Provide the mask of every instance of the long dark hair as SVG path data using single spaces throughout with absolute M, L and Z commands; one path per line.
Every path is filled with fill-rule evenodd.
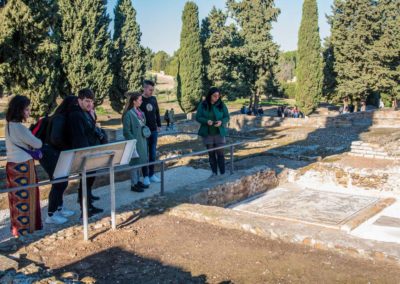
M 139 92 L 128 92 L 124 95 L 128 98 L 127 99 L 122 115 L 123 116 L 129 111 L 133 108 L 133 102 L 137 100 L 142 94 Z
M 23 122 L 25 119 L 24 115 L 24 111 L 30 104 L 30 99 L 24 96 L 18 95 L 16 95 L 10 100 L 6 114 L 6 121 L 9 122 Z
M 220 93 L 220 89 L 216 87 L 211 87 L 208 92 L 205 99 L 202 104 L 205 109 L 211 109 L 211 96 L 215 93 Z M 223 104 L 221 98 L 221 96 L 215 104 L 216 107 L 220 110 L 224 109 L 223 108 Z
M 54 114 L 54 115 L 59 114 L 66 114 L 70 112 L 71 112 L 72 108 L 78 104 L 78 97 L 77 97 L 73 95 L 66 96 L 59 106 L 55 109 Z

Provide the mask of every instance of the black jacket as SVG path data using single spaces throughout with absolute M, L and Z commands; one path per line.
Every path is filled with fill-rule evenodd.
M 68 133 L 66 122 L 67 118 L 65 114 L 56 114 L 49 118 L 49 123 L 47 127 L 45 143 L 50 145 L 59 151 L 71 149 L 71 145 Z
M 141 107 L 140 105 L 140 109 L 144 112 L 146 119 L 146 124 L 150 129 L 152 131 L 157 131 L 157 127 L 161 127 L 161 122 L 159 109 L 156 97 L 152 96 L 148 98 L 142 96 L 143 101 Z
M 96 126 L 94 121 L 91 117 L 90 114 L 84 111 L 79 106 L 75 106 L 69 114 L 67 120 L 67 127 L 72 149 L 81 148 L 98 145 L 100 145 L 100 139 L 96 131 Z

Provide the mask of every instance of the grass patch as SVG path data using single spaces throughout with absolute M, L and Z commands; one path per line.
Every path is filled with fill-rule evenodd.
M 98 106 L 97 108 L 96 106 L 96 114 L 99 115 L 106 115 L 111 114 L 111 112 L 107 110 L 103 107 L 102 106 Z

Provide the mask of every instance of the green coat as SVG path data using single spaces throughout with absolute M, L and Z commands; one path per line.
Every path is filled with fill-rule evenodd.
M 142 134 L 142 125 L 133 108 L 124 115 L 122 119 L 123 125 L 123 134 L 125 139 L 129 140 L 136 139 L 136 149 L 139 156 L 138 158 L 132 158 L 129 165 L 136 165 L 146 163 L 148 162 L 148 151 L 147 140 Z M 142 112 L 144 119 L 144 125 L 145 123 L 145 116 Z
M 225 104 L 220 100 L 209 110 L 208 109 L 206 103 L 202 102 L 198 106 L 196 115 L 196 119 L 200 124 L 200 128 L 198 132 L 198 136 L 205 137 L 209 135 L 209 128 L 208 123 L 207 125 L 208 120 L 213 120 L 212 117 L 215 117 L 215 121 L 222 121 L 222 125 L 219 128 L 219 132 L 221 136 L 225 137 L 227 134 L 227 124 L 230 118 L 228 110 Z M 222 111 L 217 107 L 222 103 Z M 214 115 L 210 112 L 213 111 Z

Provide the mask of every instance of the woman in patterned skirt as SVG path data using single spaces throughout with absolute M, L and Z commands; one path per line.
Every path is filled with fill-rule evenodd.
M 6 116 L 7 125 L 5 133 L 6 139 L 7 161 L 6 169 L 7 181 L 7 187 L 11 188 L 36 183 L 37 179 L 35 169 L 34 161 L 31 156 L 23 149 L 37 149 L 42 147 L 42 142 L 31 133 L 22 123 L 25 122 L 30 115 L 30 100 L 26 97 L 17 95 L 12 98 L 9 104 Z M 14 236 L 26 235 L 42 228 L 39 192 L 39 188 L 30 188 L 8 193 L 9 200 L 11 227 L 11 231 Z

